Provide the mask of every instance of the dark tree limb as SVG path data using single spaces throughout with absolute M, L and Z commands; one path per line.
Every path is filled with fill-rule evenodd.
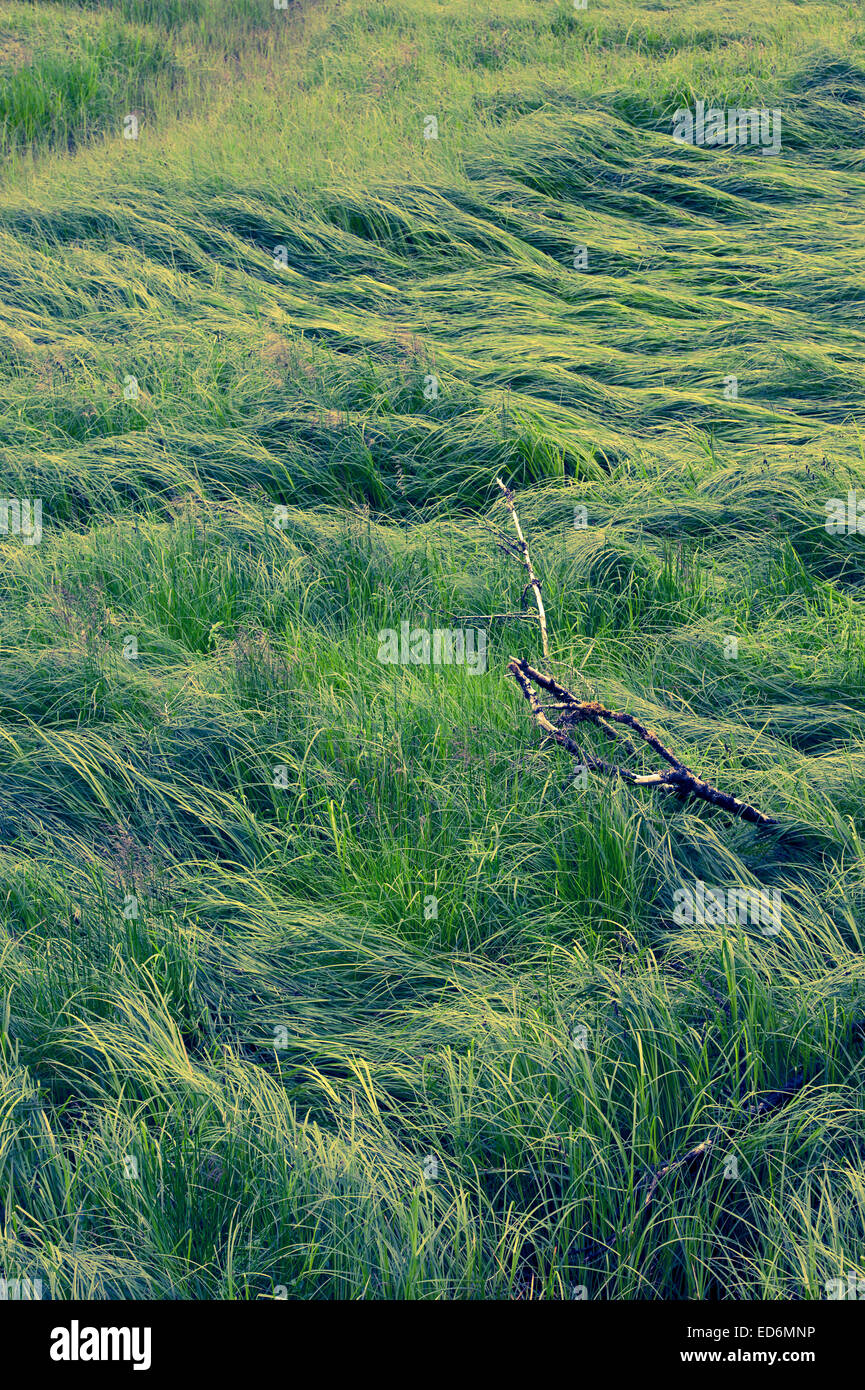
M 756 808 L 712 786 L 679 759 L 663 744 L 657 735 L 632 715 L 610 709 L 597 701 L 580 700 L 553 678 L 535 669 L 524 659 L 512 658 L 507 668 L 526 698 L 538 726 L 590 771 L 619 778 L 631 785 L 667 789 L 704 801 L 752 824 L 773 825 L 777 821 Z M 621 733 L 619 726 L 626 727 L 668 764 L 668 768 L 648 773 L 639 773 L 630 768 L 598 758 L 580 748 L 571 735 L 572 727 L 581 722 L 590 722 L 600 729 L 609 740 L 621 743 L 626 752 L 636 753 L 635 745 Z M 534 687 L 551 694 L 561 708 L 560 722 L 556 725 L 547 716 Z
M 665 746 L 657 735 L 632 715 L 611 709 L 594 700 L 580 700 L 551 676 L 540 672 L 523 659 L 511 659 L 508 668 L 528 702 L 537 725 L 589 770 L 604 775 L 618 778 L 634 786 L 656 787 L 702 800 L 750 823 L 772 826 L 776 821 L 756 808 L 709 784 Z M 537 608 L 544 656 L 550 659 L 546 617 L 541 591 L 541 582 L 534 571 L 528 547 L 515 507 L 513 493 L 500 478 L 495 478 L 512 519 L 517 538 L 516 545 L 503 535 L 499 539 L 499 546 L 506 555 L 521 561 L 529 578 L 521 597 L 521 614 L 494 615 L 502 620 L 524 616 L 529 594 L 533 591 Z M 572 736 L 571 729 L 580 722 L 591 722 L 613 743 L 629 756 L 636 757 L 639 750 L 623 730 L 628 730 L 667 764 L 667 768 L 642 774 L 619 763 L 609 762 L 581 749 Z M 534 687 L 553 697 L 553 705 L 542 706 Z M 559 723 L 553 723 L 547 716 L 546 707 L 558 713 Z
M 525 612 L 517 613 L 466 614 L 455 615 L 453 622 L 481 622 L 514 620 L 523 621 L 533 621 L 537 618 L 535 613 Z
M 643 1211 L 650 1205 L 657 1189 L 663 1179 L 672 1172 L 683 1170 L 691 1171 L 702 1165 L 715 1146 L 716 1140 L 709 1138 L 690 1150 L 679 1159 L 673 1160 L 656 1168 L 647 1176 L 648 1186 L 643 1205 Z
M 643 1205 L 643 1211 L 650 1205 L 657 1189 L 663 1179 L 670 1174 L 682 1170 L 693 1171 L 699 1168 L 718 1144 L 718 1138 L 710 1137 L 678 1158 L 652 1169 L 641 1182 L 648 1185 Z M 780 1090 L 768 1092 L 756 1102 L 749 1106 L 746 1113 L 750 1121 L 759 1119 L 788 1103 L 804 1084 L 804 1074 L 800 1071 L 790 1078 Z

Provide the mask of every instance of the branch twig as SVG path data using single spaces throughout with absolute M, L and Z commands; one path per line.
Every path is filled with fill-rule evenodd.
M 523 534 L 514 504 L 512 491 L 497 477 L 495 481 L 503 493 L 506 505 L 511 515 L 519 545 L 519 556 L 526 569 L 529 581 L 523 597 L 531 587 L 534 591 L 541 633 L 543 655 L 549 659 L 549 650 L 546 617 L 541 591 L 541 582 L 533 570 L 527 543 Z M 513 548 L 502 544 L 501 548 L 507 553 L 516 554 Z
M 656 734 L 632 715 L 607 708 L 597 700 L 580 700 L 551 676 L 540 672 L 523 659 L 511 658 L 507 670 L 514 678 L 530 706 L 534 718 L 539 727 L 591 771 L 620 779 L 634 786 L 656 787 L 702 800 L 750 823 L 762 825 L 777 824 L 774 819 L 750 805 L 708 783 L 664 745 Z M 623 731 L 626 727 L 666 764 L 668 768 L 645 773 L 597 757 L 581 749 L 571 735 L 572 726 L 581 722 L 591 722 L 612 742 L 632 758 L 639 751 Z M 501 534 L 497 545 L 505 554 L 520 561 L 527 572 L 528 582 L 520 599 L 524 611 L 529 591 L 533 589 L 538 612 L 544 657 L 550 659 L 546 617 L 541 591 L 541 582 L 533 568 L 527 543 L 517 515 L 512 492 L 498 476 L 496 480 L 512 519 L 517 538 L 517 546 Z M 554 703 L 545 707 L 560 713 L 557 725 L 549 719 L 535 691 L 534 686 L 554 697 Z M 529 615 L 524 613 L 492 615 L 503 620 Z
M 670 789 L 706 802 L 753 824 L 773 825 L 775 820 L 747 803 L 714 787 L 678 759 L 655 734 L 632 715 L 609 709 L 597 701 L 580 701 L 552 677 L 539 672 L 524 659 L 512 658 L 507 668 L 528 702 L 537 725 L 589 770 L 618 778 L 632 785 Z M 568 730 L 578 722 L 592 722 L 612 741 L 620 740 L 629 752 L 636 751 L 630 740 L 624 739 L 615 725 L 626 726 L 668 764 L 668 769 L 642 774 L 630 768 L 598 758 L 580 748 Z M 552 695 L 565 707 L 558 726 L 547 717 L 535 691 L 534 685 Z
M 643 1205 L 643 1211 L 650 1205 L 661 1181 L 671 1173 L 685 1169 L 693 1170 L 702 1164 L 717 1144 L 717 1138 L 711 1137 L 686 1152 L 683 1156 L 652 1169 L 641 1182 L 647 1184 L 647 1190 Z M 759 1119 L 788 1103 L 804 1084 L 804 1073 L 800 1071 L 790 1078 L 780 1090 L 768 1093 L 750 1106 L 746 1112 L 750 1120 Z
M 455 615 L 453 622 L 486 622 L 496 620 L 511 620 L 534 621 L 535 615 L 530 613 L 523 612 L 519 613 L 466 614 Z

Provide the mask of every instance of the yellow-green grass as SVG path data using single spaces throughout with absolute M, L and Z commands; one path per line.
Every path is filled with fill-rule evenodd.
M 52 1297 L 236 1297 L 821 1299 L 830 1280 L 863 1275 L 862 993 L 865 569 L 862 537 L 827 533 L 825 502 L 862 486 L 865 30 L 858 7 L 835 3 L 633 6 L 412 0 L 291 6 L 203 3 L 0 6 L 12 66 L 38 80 L 27 25 L 57 37 L 54 61 L 71 63 L 100 32 L 123 36 L 98 114 L 69 102 L 67 139 L 45 124 L 7 152 L 0 204 L 0 497 L 43 499 L 42 543 L 0 539 L 0 838 L 2 842 L 0 1272 L 41 1279 Z M 556 672 L 650 723 L 689 765 L 778 819 L 760 831 L 698 805 L 596 779 L 573 783 L 567 755 L 542 743 L 505 668 L 513 651 L 541 661 L 537 625 L 490 620 L 486 672 L 379 662 L 381 630 L 465 626 L 460 616 L 519 610 L 523 576 L 495 545 L 497 473 L 509 479 L 543 584 Z M 672 112 L 697 100 L 782 110 L 782 152 L 694 149 L 671 140 Z M 676 922 L 676 891 L 695 882 L 780 893 L 782 927 Z M 712 1134 L 713 1160 L 667 1178 L 645 1209 L 648 1174 Z M 801 1076 L 790 1102 L 755 1120 L 754 1100 Z M 124 139 L 121 121 L 138 82 L 139 138 Z

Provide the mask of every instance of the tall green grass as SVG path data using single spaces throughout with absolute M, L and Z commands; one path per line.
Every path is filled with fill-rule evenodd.
M 825 503 L 865 484 L 859 417 L 863 404 L 861 93 L 865 72 L 860 11 L 834 3 L 646 8 L 604 0 L 579 13 L 560 3 L 359 3 L 273 8 L 202 0 L 199 5 L 33 6 L 32 22 L 124 36 L 90 96 L 26 127 L 0 196 L 0 496 L 44 499 L 41 544 L 0 537 L 0 1178 L 0 1272 L 39 1279 L 53 1298 L 821 1299 L 830 1280 L 863 1277 L 862 1097 L 865 723 L 862 537 L 827 533 Z M 582 787 L 562 750 L 542 744 L 504 667 L 513 652 L 541 661 L 537 626 L 491 617 L 521 607 L 521 573 L 497 548 L 497 473 L 510 479 L 544 590 L 556 673 L 651 724 L 691 767 L 777 818 L 758 832 L 703 807 L 596 779 Z M 671 112 L 696 98 L 783 109 L 780 157 L 680 147 L 670 139 Z M 487 671 L 378 662 L 383 628 L 463 626 L 462 614 L 490 632 Z M 676 891 L 696 882 L 781 893 L 781 929 L 676 922 Z M 712 1135 L 714 1156 L 699 1172 L 673 1172 L 645 1202 L 651 1172 Z M 111 114 L 139 81 L 149 93 L 139 140 L 124 140 Z M 8 101 L 24 109 L 48 69 L 19 64 Z M 755 1119 L 754 1102 L 802 1077 L 789 1102 Z M 23 7 L 1 6 L 0 19 L 26 48 Z M 423 140 L 426 115 L 439 116 L 439 141 Z M 61 59 L 68 77 L 91 37 Z

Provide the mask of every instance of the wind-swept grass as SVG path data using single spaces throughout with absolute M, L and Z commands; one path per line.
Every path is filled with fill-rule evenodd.
M 826 503 L 863 487 L 863 32 L 858 12 L 833 3 L 646 8 L 605 0 L 580 13 L 561 3 L 395 4 L 123 4 L 0 6 L 17 143 L 0 199 L 0 497 L 43 499 L 42 542 L 0 537 L 0 1272 L 42 1280 L 51 1297 L 817 1299 L 832 1279 L 865 1278 L 862 1079 L 865 748 L 865 561 L 861 535 L 826 531 Z M 511 653 L 541 662 L 537 625 L 492 616 L 520 610 L 522 572 L 497 550 L 498 473 L 510 481 L 543 587 L 556 675 L 649 723 L 690 767 L 776 818 L 759 830 L 675 797 L 572 775 L 571 758 L 541 741 L 505 668 Z M 783 110 L 781 154 L 682 147 L 669 137 L 673 110 L 696 99 Z M 481 627 L 489 634 L 483 668 L 381 662 L 381 632 Z M 679 920 L 677 894 L 697 883 L 779 895 L 779 924 Z M 648 1196 L 652 1173 L 711 1136 L 713 1157 L 697 1171 L 674 1169 Z M 147 95 L 139 140 L 124 140 L 114 117 L 138 85 Z M 41 58 L 28 50 L 27 24 L 70 40 Z

